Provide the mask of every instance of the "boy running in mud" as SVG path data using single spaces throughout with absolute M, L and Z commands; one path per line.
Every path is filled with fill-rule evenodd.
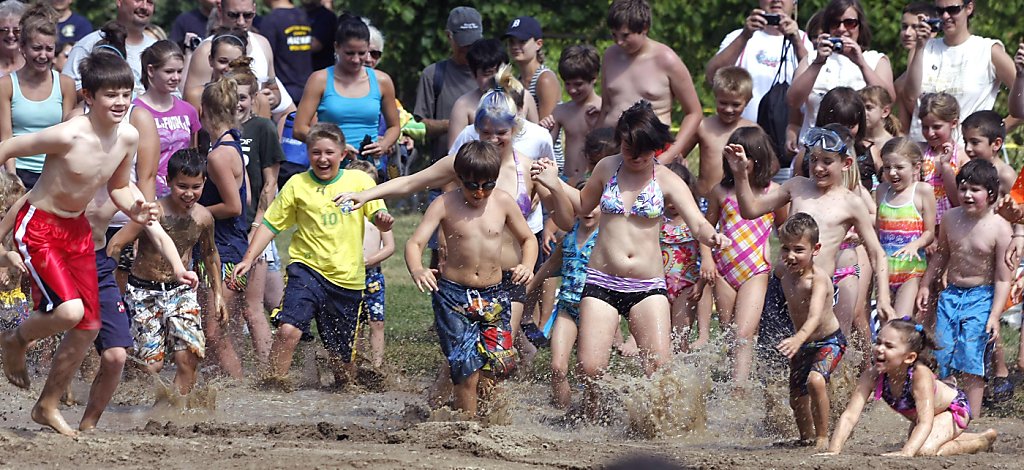
M 498 148 L 489 142 L 475 141 L 464 145 L 454 158 L 454 169 L 462 187 L 438 198 L 429 206 L 420 224 L 407 242 L 405 253 L 407 267 L 418 288 L 433 293 L 432 303 L 440 345 L 449 363 L 455 390 L 455 408 L 472 416 L 476 414 L 480 395 L 478 386 L 482 372 L 487 380 L 507 378 L 516 367 L 510 324 L 511 304 L 509 292 L 503 288 L 500 258 L 503 231 L 507 228 L 522 249 L 521 262 L 512 269 L 512 283 L 524 285 L 531 280 L 538 248 L 537 242 L 516 202 L 507 192 L 494 191 L 501 164 Z M 436 271 L 425 269 L 421 261 L 423 250 L 431 234 L 440 226 L 449 249 L 442 279 L 435 279 Z M 556 171 L 555 165 L 551 165 L 544 171 Z
M 17 212 L 11 211 L 7 216 L 15 218 L 15 243 L 32 280 L 32 291 L 35 311 L 18 327 L 0 335 L 4 374 L 13 385 L 27 389 L 29 381 L 25 360 L 26 348 L 33 341 L 65 332 L 43 389 L 30 415 L 34 421 L 69 436 L 78 435 L 65 421 L 58 408 L 60 399 L 101 327 L 94 246 L 90 226 L 84 213 L 97 192 L 105 185 L 115 206 L 139 223 L 148 224 L 158 216 L 156 203 L 145 201 L 140 191 L 129 180 L 132 158 L 138 147 L 139 134 L 132 125 L 118 126 L 127 113 L 135 78 L 127 63 L 113 54 L 94 54 L 81 63 L 82 92 L 90 112 L 38 132 L 12 138 L 0 144 L 0 164 L 13 158 L 43 153 L 48 157 L 37 185 L 27 194 L 25 203 Z M 185 272 L 176 273 L 179 282 L 191 282 Z
M 883 321 L 894 317 L 890 299 L 887 257 L 878 240 L 868 209 L 861 199 L 842 185 L 843 171 L 854 164 L 852 136 L 844 126 L 832 124 L 810 129 L 803 142 L 810 157 L 812 178 L 798 176 L 763 194 L 754 194 L 747 176 L 747 166 L 752 164 L 747 158 L 742 146 L 727 145 L 724 155 L 736 180 L 735 188 L 741 214 L 744 218 L 753 219 L 790 203 L 790 213 L 804 212 L 813 217 L 820 231 L 821 248 L 819 255 L 814 257 L 814 263 L 826 273 L 834 273 L 836 268 L 836 254 L 850 227 L 855 227 L 871 258 L 876 280 L 878 315 Z M 763 354 L 766 347 L 773 347 L 792 334 L 792 325 L 787 313 L 786 300 L 779 277 L 773 275 L 768 284 L 758 339 Z
M 315 317 L 320 338 L 331 355 L 336 387 L 344 385 L 355 375 L 354 342 L 358 324 L 358 314 L 365 286 L 364 243 L 365 220 L 370 220 L 382 232 L 390 230 L 394 220 L 381 200 L 369 201 L 354 211 L 349 204 L 339 207 L 332 199 L 335 194 L 360 191 L 376 186 L 368 174 L 358 170 L 340 170 L 340 163 L 346 156 L 344 135 L 335 124 L 321 122 L 311 127 L 307 137 L 307 150 L 310 162 L 310 171 L 291 177 L 267 210 L 241 262 L 237 264 L 232 274 L 235 278 L 246 275 L 254 262 L 279 233 L 296 224 L 298 229 L 292 236 L 289 251 L 291 262 L 287 269 L 288 278 L 281 310 L 277 317 L 279 325 L 270 354 L 270 371 L 265 380 L 267 385 L 290 388 L 287 376 L 296 346 L 301 339 L 310 335 L 310 323 Z
M 196 373 L 199 360 L 205 357 L 205 339 L 201 322 L 201 313 L 196 290 L 175 280 L 171 263 L 161 256 L 148 236 L 139 239 L 138 254 L 128 278 L 124 301 L 132 319 L 132 334 L 135 344 L 133 355 L 146 364 L 150 373 L 158 374 L 164 365 L 165 351 L 170 352 L 176 365 L 176 371 L 173 383 L 178 393 L 186 396 L 196 384 Z M 195 149 L 183 149 L 174 153 L 167 164 L 167 182 L 171 193 L 157 201 L 160 225 L 174 242 L 180 258 L 186 265 L 190 265 L 194 246 L 198 245 L 202 264 L 208 268 L 213 295 L 211 308 L 220 313 L 220 322 L 228 322 L 228 312 L 221 297 L 220 259 L 214 244 L 214 218 L 204 206 L 196 204 L 205 184 L 206 162 Z
M 790 359 L 790 372 L 789 379 L 790 401 L 799 431 L 801 444 L 814 445 L 819 450 L 827 449 L 830 412 L 830 399 L 827 386 L 831 373 L 835 370 L 846 350 L 847 342 L 832 309 L 831 300 L 834 290 L 830 275 L 813 263 L 820 250 L 818 226 L 809 214 L 799 213 L 789 218 L 778 231 L 781 244 L 780 260 L 786 269 L 777 269 L 776 274 L 779 278 L 789 307 L 789 315 L 797 330 L 795 334 L 781 341 L 777 346 L 780 352 Z

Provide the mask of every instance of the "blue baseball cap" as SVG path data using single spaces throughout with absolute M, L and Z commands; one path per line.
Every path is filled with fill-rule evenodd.
M 530 39 L 542 39 L 543 35 L 540 23 L 532 17 L 528 16 L 521 16 L 513 20 L 510 24 L 503 37 L 505 38 L 512 37 L 522 41 L 526 41 Z

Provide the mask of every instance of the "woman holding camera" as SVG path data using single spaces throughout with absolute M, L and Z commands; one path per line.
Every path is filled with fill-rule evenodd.
M 869 50 L 871 35 L 870 25 L 858 0 L 831 0 L 822 11 L 823 33 L 816 38 L 815 47 L 801 62 L 787 95 L 787 101 L 791 109 L 799 109 L 804 105 L 804 120 L 798 135 L 795 130 L 788 132 L 787 145 L 791 150 L 796 150 L 799 139 L 815 122 L 822 97 L 833 88 L 844 86 L 857 90 L 873 85 L 883 87 L 891 96 L 895 97 L 892 68 L 888 58 L 878 51 Z

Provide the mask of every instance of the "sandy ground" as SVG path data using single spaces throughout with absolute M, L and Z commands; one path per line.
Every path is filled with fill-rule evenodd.
M 870 407 L 842 456 L 820 458 L 807 449 L 776 445 L 780 438 L 764 432 L 764 402 L 720 391 L 722 385 L 685 379 L 688 369 L 678 368 L 674 380 L 624 380 L 610 386 L 632 391 L 620 400 L 605 425 L 565 424 L 562 413 L 547 404 L 548 389 L 544 383 L 508 383 L 495 421 L 509 423 L 486 425 L 463 421 L 432 421 L 425 408 L 422 391 L 428 383 L 389 378 L 386 392 L 351 390 L 340 392 L 308 385 L 288 394 L 259 390 L 250 383 L 215 382 L 191 411 L 154 410 L 152 404 L 159 388 L 150 377 L 124 383 L 96 430 L 73 440 L 43 429 L 29 420 L 29 411 L 42 383 L 37 377 L 30 392 L 17 389 L 6 383 L 0 384 L 0 395 L 7 397 L 0 405 L 0 467 L 36 468 L 72 465 L 77 468 L 197 468 L 214 463 L 219 470 L 234 468 L 521 468 L 544 467 L 579 468 L 604 467 L 638 458 L 652 458 L 645 468 L 699 467 L 704 468 L 840 468 L 888 466 L 892 468 L 985 467 L 1019 468 L 1019 456 L 1024 454 L 1024 425 L 1019 416 L 982 418 L 971 423 L 972 431 L 993 427 L 1001 434 L 992 453 L 948 458 L 891 459 L 878 455 L 901 447 L 908 423 L 883 405 Z M 628 431 L 631 413 L 649 413 L 661 435 L 680 434 L 674 437 L 640 438 Z M 694 414 L 708 413 L 705 429 L 685 432 L 664 424 Z M 77 423 L 84 407 L 76 404 L 63 410 L 69 422 Z M 86 383 L 75 382 L 75 395 L 86 397 Z M 649 396 L 645 406 L 636 406 L 639 396 Z

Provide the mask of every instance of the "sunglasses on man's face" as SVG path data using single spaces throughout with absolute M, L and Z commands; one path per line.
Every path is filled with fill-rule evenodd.
M 252 11 L 248 12 L 240 12 L 226 11 L 225 14 L 229 19 L 236 20 L 240 18 L 238 17 L 242 17 L 247 20 L 251 20 L 255 17 L 256 13 Z
M 935 7 L 940 16 L 945 13 L 952 17 L 957 15 L 966 7 L 966 3 L 963 3 L 959 5 L 953 5 L 945 7 Z
M 467 189 L 471 191 L 476 191 L 480 190 L 487 191 L 491 191 L 495 189 L 496 185 L 496 181 L 492 180 L 481 183 L 477 182 L 466 181 L 462 181 L 463 186 Z

